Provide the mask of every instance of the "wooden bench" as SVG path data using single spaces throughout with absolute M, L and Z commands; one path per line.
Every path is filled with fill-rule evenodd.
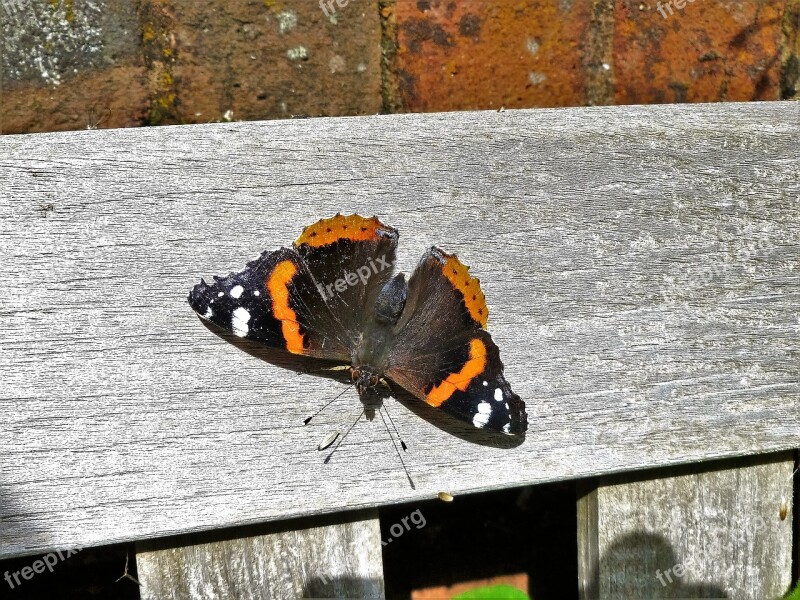
M 570 480 L 577 484 L 579 590 L 582 598 L 659 597 L 665 588 L 655 574 L 671 569 L 686 595 L 717 592 L 728 598 L 768 598 L 783 593 L 797 574 L 797 521 L 792 508 L 796 448 L 800 439 L 800 103 L 641 106 L 332 118 L 12 136 L 0 137 L 0 236 L 3 301 L 0 313 L 0 558 L 135 540 L 142 598 L 382 596 L 381 536 L 376 511 L 380 506 L 476 492 Z M 480 279 L 490 307 L 489 329 L 501 350 L 507 380 L 527 403 L 530 424 L 526 441 L 516 448 L 474 443 L 390 400 L 397 427 L 411 448 L 405 459 L 417 487 L 410 488 L 381 424 L 374 422 L 356 428 L 328 465 L 316 448 L 326 434 L 356 416 L 356 392 L 346 394 L 307 428 L 302 421 L 343 387 L 267 363 L 203 328 L 185 300 L 199 278 L 234 271 L 265 249 L 291 244 L 303 226 L 338 212 L 377 215 L 400 230 L 399 267 L 407 273 L 432 243 L 458 254 Z M 230 539 L 196 534 L 261 523 L 258 535 Z

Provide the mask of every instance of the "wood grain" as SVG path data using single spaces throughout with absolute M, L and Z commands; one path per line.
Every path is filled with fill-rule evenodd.
M 800 432 L 800 218 L 799 103 L 680 105 L 387 116 L 77 132 L 0 137 L 0 557 L 169 535 L 431 498 L 444 489 L 454 494 L 796 448 Z M 458 254 L 480 279 L 490 307 L 489 329 L 501 350 L 507 380 L 528 405 L 530 428 L 525 443 L 511 448 L 482 439 L 425 407 L 389 402 L 396 424 L 411 449 L 404 457 L 417 485 L 411 490 L 380 420 L 358 426 L 328 465 L 315 447 L 331 430 L 342 429 L 360 410 L 355 391 L 346 394 L 306 428 L 302 420 L 344 388 L 337 382 L 280 368 L 234 346 L 201 325 L 186 303 L 187 292 L 202 277 L 229 273 L 265 249 L 290 244 L 304 226 L 338 211 L 377 215 L 400 230 L 399 268 L 408 272 L 431 243 Z
M 190 600 L 197 598 L 260 600 L 292 598 L 384 598 L 380 529 L 377 510 L 349 516 L 348 520 L 334 519 L 332 523 L 310 527 L 291 521 L 291 530 L 285 527 L 273 532 L 237 532 L 234 538 L 211 541 L 196 539 L 176 539 L 177 545 L 163 542 L 139 544 L 136 557 L 142 600 Z
M 792 471 L 794 463 L 791 451 L 765 457 L 751 457 L 722 462 L 709 471 L 700 466 L 681 467 L 601 478 L 598 487 L 579 501 L 579 514 L 590 518 L 579 518 L 579 577 L 582 600 L 602 600 L 621 598 L 727 598 L 734 600 L 782 597 L 791 583 L 792 563 L 792 524 L 790 519 L 781 520 L 779 508 L 782 501 L 792 502 Z M 582 559 L 594 554 L 592 562 Z

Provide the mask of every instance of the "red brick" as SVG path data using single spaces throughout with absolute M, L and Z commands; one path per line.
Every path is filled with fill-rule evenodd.
M 56 88 L 32 82 L 17 84 L 12 88 L 3 90 L 0 111 L 0 131 L 5 134 L 87 129 L 91 125 L 95 128 L 108 128 L 131 127 L 141 125 L 147 113 L 148 99 L 144 68 L 133 66 L 118 66 L 108 69 L 92 70 L 69 77 Z
M 723 3 L 715 0 L 686 0 L 682 9 L 677 8 L 672 0 L 672 15 L 663 0 L 616 0 L 614 49 L 615 99 L 616 104 L 728 101 L 774 100 L 780 99 L 780 55 L 781 21 L 785 0 L 730 0 Z
M 0 130 L 4 133 L 16 133 L 84 129 L 94 120 L 99 127 L 126 127 L 141 124 L 149 104 L 145 69 L 141 54 L 136 10 L 129 0 L 106 0 L 102 7 L 95 4 L 53 0 L 49 2 L 8 1 L 0 9 L 0 35 L 4 36 L 1 74 Z
M 559 0 L 398 0 L 394 10 L 398 46 L 394 64 L 403 106 L 408 111 L 435 111 L 548 106 L 582 105 L 586 103 L 586 74 L 582 64 L 583 40 L 588 36 L 590 9 L 588 1 L 566 2 Z
M 151 123 L 183 123 L 289 117 L 293 115 L 340 115 L 375 114 L 381 111 L 380 74 L 380 18 L 375 0 L 352 0 L 344 7 L 335 6 L 327 17 L 317 2 L 297 2 L 273 0 L 236 0 L 209 3 L 192 0 L 151 0 L 147 3 L 143 28 L 146 51 L 153 75 L 154 98 Z

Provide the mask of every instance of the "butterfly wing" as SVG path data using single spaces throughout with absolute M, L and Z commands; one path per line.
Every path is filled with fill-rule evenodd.
M 305 228 L 292 248 L 264 253 L 241 272 L 222 278 L 215 277 L 212 284 L 201 282 L 189 294 L 189 303 L 200 316 L 236 334 L 291 353 L 350 363 L 368 314 L 379 291 L 391 275 L 398 237 L 397 231 L 384 225 L 376 218 L 337 215 Z
M 376 217 L 366 218 L 358 215 L 344 216 L 338 214 L 332 218 L 324 219 L 305 229 L 294 245 L 314 278 L 318 289 L 332 314 L 338 319 L 353 347 L 358 344 L 379 293 L 392 274 L 398 238 L 397 230 L 383 224 Z
M 201 317 L 235 334 L 290 353 L 346 362 L 350 363 L 350 339 L 329 309 L 303 259 L 295 249 L 280 248 L 280 250 L 264 252 L 259 258 L 247 264 L 244 270 L 223 278 L 215 277 L 211 284 L 202 281 L 193 288 L 188 299 L 191 306 Z
M 425 254 L 410 279 L 406 306 L 395 329 L 395 337 L 388 359 L 387 376 L 425 402 L 479 428 L 513 434 L 522 434 L 528 428 L 524 402 L 513 392 L 503 376 L 503 368 L 498 349 L 485 329 L 489 312 L 478 280 L 470 276 L 467 268 L 453 255 L 449 255 L 434 247 Z

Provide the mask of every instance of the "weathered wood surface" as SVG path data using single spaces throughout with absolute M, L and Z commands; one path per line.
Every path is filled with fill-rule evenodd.
M 235 532 L 235 537 L 210 541 L 205 539 L 219 535 L 182 536 L 176 540 L 139 543 L 136 557 L 142 600 L 192 600 L 198 598 L 258 600 L 297 598 L 384 598 L 380 527 L 376 510 L 368 514 L 350 515 L 349 520 L 325 518 L 330 524 L 308 527 L 293 521 L 281 524 L 279 530 L 267 532 Z M 251 530 L 266 529 L 252 526 Z
M 733 600 L 780 598 L 791 585 L 792 561 L 792 517 L 781 518 L 780 505 L 786 501 L 791 512 L 794 462 L 791 451 L 765 457 L 752 457 L 719 462 L 712 471 L 697 465 L 600 478 L 597 488 L 581 498 L 578 504 L 579 577 L 582 600 L 610 600 L 626 598 L 726 598 Z
M 798 358 L 800 279 L 800 103 L 759 103 L 408 115 L 78 132 L 0 138 L 0 373 L 0 556 L 153 537 L 434 497 L 442 489 L 452 494 L 793 448 L 800 437 L 800 362 Z M 506 377 L 529 406 L 529 436 L 514 448 L 474 443 L 471 433 L 391 402 L 395 421 L 411 449 L 405 459 L 417 485 L 410 489 L 380 421 L 359 425 L 328 465 L 315 446 L 333 428 L 343 428 L 359 411 L 355 391 L 346 394 L 306 428 L 302 420 L 343 388 L 338 382 L 283 370 L 233 346 L 203 327 L 185 302 L 189 288 L 201 277 L 228 273 L 265 249 L 290 244 L 304 225 L 339 211 L 377 214 L 401 231 L 399 267 L 407 271 L 433 242 L 460 255 L 480 278 L 490 306 L 489 326 L 506 365 Z

